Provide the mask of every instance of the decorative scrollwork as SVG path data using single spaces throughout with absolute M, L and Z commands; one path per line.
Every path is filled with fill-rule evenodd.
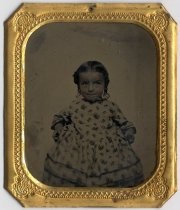
M 36 23 L 36 16 L 34 14 L 27 12 L 29 13 L 22 12 L 24 13 L 20 13 L 16 15 L 15 20 L 15 30 L 19 32 L 24 32 L 22 31 L 26 30 L 31 27 Z
M 149 24 L 154 27 L 155 30 L 162 31 L 162 32 L 166 29 L 168 25 L 168 21 L 167 14 L 161 13 L 152 13 L 147 15 L 147 20 L 148 24 Z
M 127 13 L 129 14 L 123 13 L 109 13 L 99 14 L 79 13 L 68 13 L 70 12 L 62 13 L 49 13 L 38 16 L 32 13 L 20 12 L 22 13 L 18 13 L 15 17 L 15 30 L 19 32 L 29 29 L 29 30 L 34 26 L 45 21 L 50 20 L 60 20 L 64 19 L 75 20 L 82 19 L 87 20 L 111 20 L 115 19 L 130 20 L 132 21 L 136 19 L 140 22 L 145 22 L 156 30 L 163 31 L 167 28 L 168 24 L 168 14 L 160 13 L 151 13 L 146 15 L 135 13 Z
M 15 177 L 14 184 L 13 183 L 12 188 L 13 190 L 15 195 L 20 198 L 28 198 L 26 197 L 34 195 L 35 191 L 35 189 L 33 184 L 24 174 L 21 178 L 20 176 Z
M 154 197 L 156 199 L 162 199 L 166 197 L 167 197 L 167 193 L 168 187 L 166 183 L 165 179 L 164 179 L 161 177 L 160 177 L 156 179 L 149 185 L 151 186 L 148 186 L 147 191 L 147 195 L 151 197 Z

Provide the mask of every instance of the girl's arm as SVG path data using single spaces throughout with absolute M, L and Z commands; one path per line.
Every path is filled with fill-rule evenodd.
M 53 133 L 53 139 L 56 141 L 60 140 L 59 139 L 59 137 L 61 133 L 64 126 L 70 124 L 71 122 L 71 120 L 70 113 L 66 111 L 62 111 L 59 113 L 54 115 L 51 127 L 52 130 L 54 130 Z
M 135 133 L 136 133 L 134 129 L 135 128 L 130 128 L 126 130 L 125 129 L 125 134 L 124 134 L 127 141 L 131 144 L 134 142 L 135 138 Z
M 51 127 L 52 130 L 55 130 L 56 125 L 60 124 L 64 125 L 65 123 L 65 121 L 62 115 L 61 114 L 58 114 L 54 115 Z
M 71 117 L 69 113 L 65 112 L 60 112 L 62 113 L 56 114 L 54 115 L 51 127 L 52 130 L 55 130 L 56 125 L 60 124 L 64 125 L 63 126 L 71 123 Z
M 135 139 L 136 129 L 133 123 L 128 121 L 122 112 L 117 105 L 114 105 L 114 112 L 113 121 L 117 124 L 118 124 L 125 137 L 127 141 L 131 144 L 133 143 Z
M 63 124 L 62 123 L 58 123 L 54 126 L 53 137 L 54 141 L 56 141 L 56 143 L 59 139 L 59 137 L 61 133 L 63 128 Z

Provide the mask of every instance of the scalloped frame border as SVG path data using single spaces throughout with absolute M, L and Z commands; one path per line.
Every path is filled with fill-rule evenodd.
M 102 4 L 22 4 L 18 10 L 6 21 L 5 26 L 6 41 L 5 56 L 5 68 L 6 70 L 5 79 L 5 147 L 6 151 L 5 156 L 5 187 L 23 206 L 32 207 L 37 207 L 50 206 L 54 207 L 63 206 L 99 206 L 122 207 L 159 207 L 175 193 L 176 189 L 176 87 L 176 24 L 161 4 Z M 25 164 L 24 153 L 24 85 L 25 74 L 24 73 L 26 44 L 32 33 L 44 24 L 55 22 L 80 22 L 107 22 L 130 23 L 139 25 L 149 32 L 155 41 L 159 57 L 158 72 L 157 76 L 159 93 L 158 98 L 158 144 L 157 155 L 159 159 L 157 168 L 152 177 L 143 184 L 137 187 L 124 189 L 102 188 L 61 188 L 49 187 L 44 185 L 31 176 L 27 169 Z

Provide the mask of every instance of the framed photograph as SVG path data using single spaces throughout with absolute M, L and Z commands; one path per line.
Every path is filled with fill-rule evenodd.
M 161 4 L 53 4 L 34 4 L 28 3 L 20 6 L 15 13 L 11 15 L 5 23 L 5 154 L 5 173 L 4 186 L 24 207 L 149 207 L 161 207 L 176 191 L 177 182 L 176 175 L 176 35 L 177 24 Z

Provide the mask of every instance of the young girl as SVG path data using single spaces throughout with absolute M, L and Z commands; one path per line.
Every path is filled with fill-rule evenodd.
M 134 137 L 136 130 L 133 124 L 127 120 L 117 105 L 109 100 L 108 101 L 109 96 L 107 92 L 109 82 L 109 78 L 107 70 L 100 62 L 94 61 L 89 61 L 82 64 L 73 75 L 75 84 L 77 85 L 79 97 L 70 104 L 68 108 L 55 115 L 51 127 L 54 131 L 53 137 L 56 142 L 55 146 L 47 155 L 44 166 L 43 183 L 53 186 L 87 186 L 120 187 L 133 187 L 143 182 L 143 172 L 140 160 L 136 155 L 131 146 L 134 140 Z

